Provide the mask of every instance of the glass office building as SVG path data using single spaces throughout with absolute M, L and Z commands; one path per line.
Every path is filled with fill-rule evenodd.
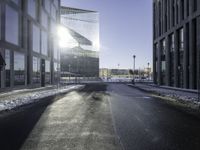
M 61 72 L 67 72 L 75 74 L 82 77 L 99 77 L 99 16 L 98 12 L 73 8 L 65 7 L 61 7 L 61 24 L 67 29 L 69 33 L 76 43 L 77 44 L 71 45 L 65 45 L 70 47 L 61 48 Z
M 44 86 L 48 84 L 54 84 L 57 80 L 60 61 L 57 53 L 59 53 L 58 45 L 56 39 L 57 28 L 57 24 L 60 23 L 60 0 L 1 0 L 0 3 L 0 54 L 5 61 L 6 65 L 0 72 L 0 89 L 3 90 L 14 88 L 37 87 Z
M 200 0 L 153 0 L 153 51 L 154 73 L 154 82 L 159 85 L 164 85 L 182 88 L 191 89 L 197 89 L 199 80 L 199 89 L 200 87 L 200 32 Z

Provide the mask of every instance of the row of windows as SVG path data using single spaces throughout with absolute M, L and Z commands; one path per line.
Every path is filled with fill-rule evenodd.
M 5 16 L 5 40 L 10 43 L 17 45 L 21 45 L 19 44 L 20 34 L 20 28 L 19 23 L 20 25 L 20 19 L 18 11 L 17 11 L 8 5 L 6 5 Z M 40 49 L 42 54 L 48 56 L 48 34 L 46 31 L 42 30 L 36 25 L 33 24 L 32 29 L 32 47 L 33 51 L 40 53 Z M 52 33 L 56 31 L 56 24 L 53 20 L 51 23 L 51 31 Z M 55 57 L 53 58 L 58 59 L 57 51 L 58 51 L 56 47 L 54 45 L 54 50 L 57 52 L 54 52 L 55 56 Z M 46 25 L 48 25 L 49 24 L 45 21 L 44 21 Z M 40 40 L 41 42 L 41 47 L 40 44 Z M 31 2 L 33 0 L 29 1 Z
M 6 49 L 5 52 L 5 60 L 6 64 L 5 69 L 5 87 L 10 87 L 11 85 L 11 70 L 12 70 L 11 66 L 13 66 L 14 82 L 14 86 L 23 85 L 25 85 L 25 55 L 22 53 L 14 51 L 13 54 L 11 50 Z M 33 56 L 32 63 L 32 80 L 33 84 L 36 84 L 41 82 L 41 59 L 37 57 Z M 51 73 L 50 62 L 49 60 L 45 60 L 45 83 L 50 84 L 51 82 Z M 59 64 L 55 62 L 54 65 L 54 72 L 56 72 L 55 75 L 56 81 L 58 77 L 57 73 L 59 69 Z M 14 59 L 12 60 L 12 55 Z
M 161 56 L 158 56 L 159 52 L 158 52 L 159 50 L 158 43 L 155 44 L 155 52 L 156 60 L 155 58 L 156 64 L 156 66 L 155 71 L 157 75 L 158 73 L 158 57 L 162 57 L 160 58 L 161 64 L 161 83 L 162 85 L 166 85 L 166 53 L 167 49 L 166 44 L 166 39 L 162 39 L 160 44 L 161 46 L 161 50 L 160 48 L 161 54 Z M 178 69 L 179 79 L 179 87 L 183 87 L 183 62 L 184 44 L 184 32 L 183 28 L 180 28 L 178 31 L 178 66 L 177 71 Z M 169 35 L 169 53 L 170 59 L 169 57 L 170 77 L 170 85 L 174 86 L 174 64 L 175 60 L 174 54 L 175 42 L 174 33 L 170 34 L 172 35 Z M 155 76 L 158 77 L 158 75 Z
M 197 0 L 160 0 L 155 2 L 154 3 L 153 13 L 154 19 L 154 38 L 155 38 L 166 32 L 171 28 L 178 24 L 183 20 L 187 18 L 190 14 L 196 12 L 197 10 L 198 5 L 200 5 L 199 2 L 197 4 Z

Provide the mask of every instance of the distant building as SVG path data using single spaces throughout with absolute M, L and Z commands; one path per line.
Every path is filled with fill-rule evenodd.
M 101 78 L 105 78 L 120 77 L 127 78 L 131 77 L 131 74 L 129 73 L 129 69 L 115 69 L 101 68 L 99 71 L 99 75 Z
M 59 55 L 56 38 L 57 29 L 57 25 L 60 21 L 60 0 L 1 0 L 0 3 L 0 54 L 5 61 L 6 65 L 0 73 L 0 90 L 5 89 L 31 87 L 37 87 L 44 86 L 47 84 L 53 84 L 57 83 L 58 77 L 58 70 L 60 67 Z
M 154 82 L 159 85 L 164 85 L 182 88 L 197 89 L 198 81 L 200 78 L 199 74 L 200 60 L 200 0 L 153 0 L 153 47 L 153 60 L 154 72 L 153 70 L 154 78 Z
M 99 16 L 98 12 L 73 8 L 65 7 L 61 7 L 61 23 L 68 31 L 71 37 L 73 38 L 71 44 L 66 38 L 66 45 L 68 41 L 69 43 L 65 46 L 70 46 L 68 47 L 62 48 L 61 53 L 61 71 L 63 75 L 67 74 L 67 73 L 83 77 L 99 77 Z

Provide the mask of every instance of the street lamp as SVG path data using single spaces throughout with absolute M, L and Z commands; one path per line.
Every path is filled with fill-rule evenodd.
M 133 55 L 133 71 L 135 71 L 135 61 L 136 55 Z
M 148 65 L 147 72 L 148 70 L 148 80 L 150 77 L 150 66 L 149 68 L 150 64 L 149 61 L 147 65 Z

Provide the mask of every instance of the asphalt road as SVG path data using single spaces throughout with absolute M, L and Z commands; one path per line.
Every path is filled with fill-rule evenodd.
M 123 84 L 109 84 L 107 87 L 103 84 L 90 84 L 80 91 L 71 92 L 58 99 L 47 99 L 35 104 L 24 107 L 8 113 L 0 114 L 0 149 L 5 150 L 13 150 L 17 149 L 28 150 L 99 150 L 171 150 L 200 150 L 200 120 L 177 109 L 167 104 L 161 100 L 151 97 L 147 94 Z
M 110 94 L 110 99 L 112 112 L 115 124 L 116 131 L 122 143 L 125 150 L 200 150 L 200 120 L 173 107 L 167 104 L 161 100 L 151 97 L 145 93 L 125 85 L 111 84 L 113 85 L 109 85 L 108 90 Z

